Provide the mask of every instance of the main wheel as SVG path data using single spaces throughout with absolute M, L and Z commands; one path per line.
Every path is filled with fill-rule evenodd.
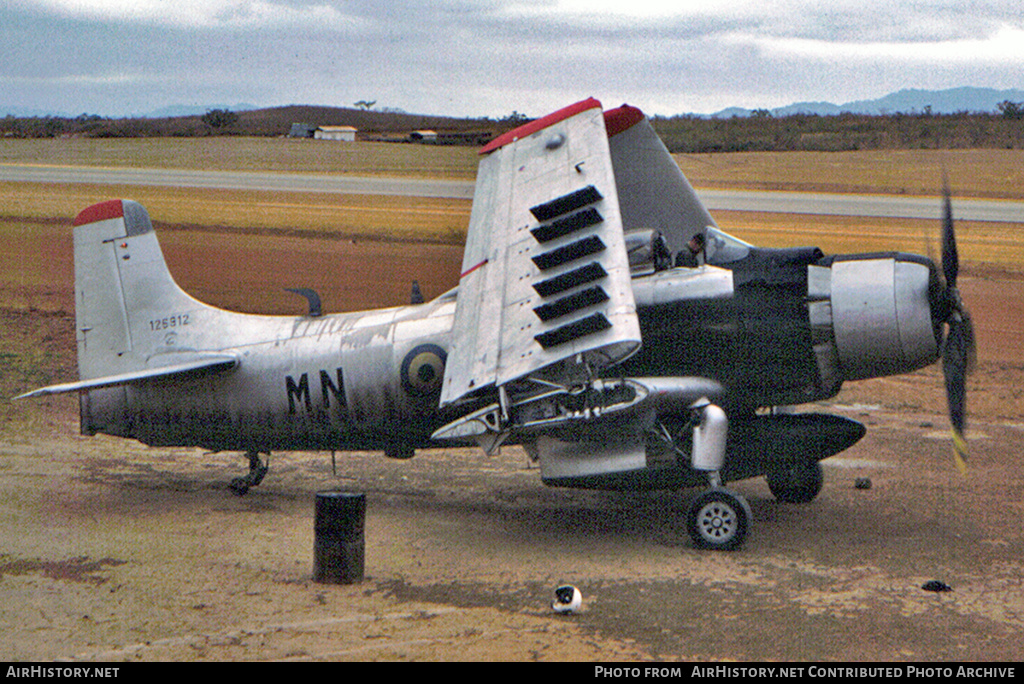
M 687 517 L 687 531 L 696 547 L 704 549 L 721 550 L 733 550 L 741 546 L 748 532 L 751 515 L 748 504 L 742 497 L 724 489 L 712 489 L 699 495 L 690 505 Z
M 810 502 L 818 495 L 822 488 L 824 480 L 822 467 L 818 461 L 810 460 L 796 460 L 778 466 L 769 471 L 766 476 L 769 489 L 775 498 L 781 502 L 798 504 Z

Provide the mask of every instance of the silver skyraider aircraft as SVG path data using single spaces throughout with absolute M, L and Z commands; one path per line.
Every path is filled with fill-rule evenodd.
M 377 311 L 321 315 L 317 296 L 305 290 L 311 309 L 305 317 L 236 314 L 203 304 L 179 289 L 169 273 L 145 208 L 123 199 L 87 207 L 74 221 L 75 279 L 79 381 L 36 390 L 23 396 L 78 392 L 82 433 L 131 437 L 149 445 L 247 452 L 251 471 L 231 484 L 240 495 L 260 482 L 268 469 L 260 456 L 276 450 L 382 450 L 391 458 L 410 458 L 417 449 L 475 443 L 491 454 L 504 444 L 523 445 L 548 485 L 612 489 L 707 487 L 690 505 L 686 526 L 696 546 L 729 550 L 742 544 L 750 524 L 749 506 L 722 483 L 764 475 L 774 496 L 784 502 L 810 502 L 823 486 L 820 460 L 847 449 L 864 435 L 864 425 L 840 416 L 770 410 L 834 397 L 844 381 L 904 373 L 935 363 L 942 349 L 958 463 L 964 455 L 964 376 L 974 348 L 972 328 L 956 287 L 958 264 L 947 191 L 941 273 L 929 258 L 896 252 L 826 256 L 818 248 L 766 249 L 752 246 L 720 231 L 642 112 L 628 105 L 605 112 L 598 101 L 589 98 L 503 135 L 482 148 L 460 284 L 433 301 Z

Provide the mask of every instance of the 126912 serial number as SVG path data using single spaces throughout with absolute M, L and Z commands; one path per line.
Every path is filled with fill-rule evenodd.
M 179 314 L 172 316 L 165 317 L 158 319 L 153 319 L 149 322 L 151 331 L 160 331 L 189 325 L 189 314 Z

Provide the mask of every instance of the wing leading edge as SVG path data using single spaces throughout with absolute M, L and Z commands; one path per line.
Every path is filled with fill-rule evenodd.
M 571 368 L 599 368 L 619 362 L 637 350 L 641 340 L 631 284 L 615 178 L 603 113 L 599 101 L 590 98 L 501 136 L 482 150 L 455 314 L 452 345 L 446 366 L 441 405 L 451 404 L 469 395 L 555 368 L 567 376 Z

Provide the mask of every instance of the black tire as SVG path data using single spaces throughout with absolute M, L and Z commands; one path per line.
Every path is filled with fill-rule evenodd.
M 741 497 L 725 489 L 712 489 L 701 494 L 691 502 L 687 516 L 687 532 L 697 548 L 715 550 L 734 550 L 740 547 L 746 538 L 750 522 L 750 512 L 746 501 Z
M 779 501 L 785 503 L 798 504 L 809 503 L 820 493 L 824 480 L 823 470 L 819 461 L 809 460 L 799 460 L 778 465 L 767 473 L 766 477 L 769 489 L 774 497 Z

